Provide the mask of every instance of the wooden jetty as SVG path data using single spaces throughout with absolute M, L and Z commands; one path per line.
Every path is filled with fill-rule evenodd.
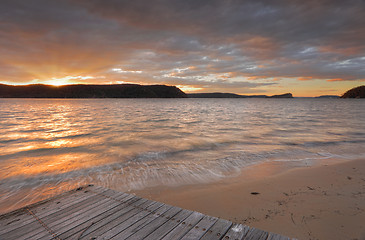
M 195 239 L 250 240 L 285 240 L 289 238 L 225 220 L 146 199 L 130 194 L 115 191 L 97 186 L 89 185 L 65 193 L 0 216 L 0 239 L 59 239 L 164 239 Z

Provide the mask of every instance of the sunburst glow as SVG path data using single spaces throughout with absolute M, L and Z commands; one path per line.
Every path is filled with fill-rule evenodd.
M 96 77 L 90 76 L 65 76 L 67 77 L 57 78 L 54 77 L 49 80 L 43 81 L 42 82 L 46 84 L 56 86 L 60 86 L 69 84 L 73 84 L 82 83 L 84 79 L 85 80 L 93 79 Z M 36 81 L 38 82 L 39 80 L 37 79 Z

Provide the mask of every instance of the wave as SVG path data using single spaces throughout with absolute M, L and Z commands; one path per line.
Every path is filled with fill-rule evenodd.
M 324 146 L 334 145 L 347 144 L 361 144 L 365 143 L 365 140 L 361 139 L 357 140 L 349 140 L 331 141 L 311 141 L 303 143 L 302 146 L 307 147 Z
M 28 203 L 45 193 L 52 194 L 58 194 L 62 189 L 67 190 L 72 186 L 79 186 L 92 183 L 98 185 L 111 188 L 122 191 L 132 191 L 157 186 L 176 186 L 189 184 L 206 183 L 217 181 L 224 178 L 236 176 L 245 168 L 270 161 L 293 162 L 300 163 L 295 166 L 301 166 L 312 165 L 314 161 L 336 158 L 342 159 L 351 157 L 355 158 L 359 156 L 348 156 L 338 155 L 328 152 L 313 152 L 296 148 L 298 149 L 278 149 L 270 151 L 261 151 L 257 152 L 239 151 L 226 152 L 223 157 L 215 158 L 210 158 L 209 154 L 204 158 L 202 153 L 199 159 L 191 158 L 191 151 L 186 149 L 178 151 L 149 151 L 137 154 L 126 159 L 122 159 L 118 162 L 72 170 L 65 172 L 42 173 L 35 175 L 21 175 L 5 178 L 3 178 L 0 184 L 0 203 L 7 203 L 12 204 L 12 209 L 24 205 L 22 202 Z M 194 152 L 192 156 L 198 156 Z M 204 151 L 202 147 L 199 148 Z
M 209 158 L 191 159 L 180 160 L 190 151 L 186 149 L 181 151 L 150 151 L 138 154 L 118 162 L 72 170 L 60 173 L 44 173 L 37 175 L 30 176 L 24 175 L 19 175 L 15 177 L 5 178 L 2 181 L 1 186 L 16 187 L 29 187 L 40 186 L 45 183 L 50 184 L 57 184 L 61 182 L 67 182 L 71 179 L 84 182 L 88 181 L 93 182 L 97 181 L 102 184 L 114 184 L 117 182 L 129 189 L 141 188 L 148 187 L 155 184 L 162 184 L 177 185 L 189 183 L 206 182 L 237 174 L 244 168 L 254 165 L 270 161 L 296 161 L 317 160 L 337 157 L 340 158 L 344 156 L 323 152 L 312 152 L 299 149 L 293 150 L 287 150 L 279 149 L 271 151 L 249 152 L 244 151 L 236 152 L 230 152 L 229 156 L 213 159 Z
M 40 148 L 28 150 L 20 151 L 13 153 L 0 155 L 0 160 L 6 160 L 15 159 L 23 157 L 31 158 L 29 157 L 42 157 L 56 155 L 60 155 L 68 153 L 89 153 L 93 151 L 93 150 L 84 146 L 75 146 L 77 147 L 72 147 L 52 148 Z

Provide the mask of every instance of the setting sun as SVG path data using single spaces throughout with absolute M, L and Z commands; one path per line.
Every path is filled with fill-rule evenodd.
M 60 79 L 51 79 L 53 80 L 45 81 L 45 84 L 50 85 L 56 86 L 60 86 L 69 84 L 70 83 L 66 80 Z
M 77 84 L 81 83 L 85 80 L 93 79 L 95 77 L 89 76 L 65 76 L 67 77 L 57 78 L 54 77 L 49 80 L 42 81 L 38 79 L 33 80 L 33 82 L 42 83 L 49 85 L 58 86 L 73 84 Z

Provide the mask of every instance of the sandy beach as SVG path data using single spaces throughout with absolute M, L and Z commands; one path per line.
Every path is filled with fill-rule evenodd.
M 302 167 L 293 169 L 285 169 L 285 164 L 276 162 L 263 164 L 246 169 L 237 177 L 227 178 L 217 183 L 203 184 L 175 187 L 159 187 L 142 190 L 134 193 L 140 196 L 210 215 L 215 216 L 291 237 L 301 239 L 356 239 L 361 240 L 365 239 L 365 158 L 346 162 L 327 164 L 331 161 L 313 166 Z

